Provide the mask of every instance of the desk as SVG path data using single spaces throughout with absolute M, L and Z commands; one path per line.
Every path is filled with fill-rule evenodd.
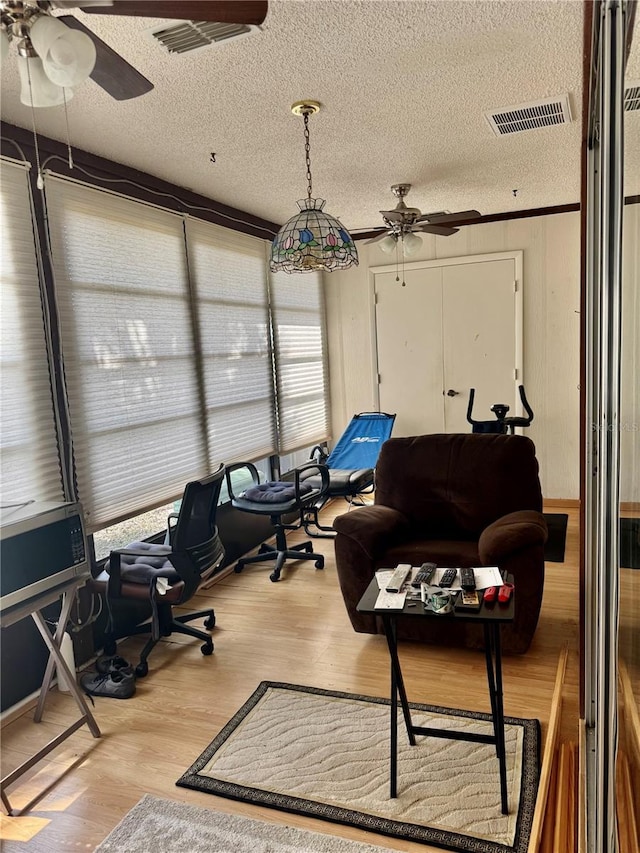
M 7 627 L 29 616 L 32 617 L 50 653 L 33 720 L 39 723 L 42 719 L 47 696 L 56 665 L 65 674 L 70 690 L 81 712 L 81 717 L 73 723 L 22 764 L 0 780 L 0 796 L 9 816 L 14 814 L 5 790 L 25 772 L 55 748 L 79 728 L 86 723 L 94 737 L 99 738 L 102 734 L 76 682 L 76 675 L 70 671 L 60 650 L 62 640 L 77 590 L 86 582 L 86 578 L 80 577 L 68 581 L 54 588 L 6 609 L 0 613 L 0 627 Z M 62 605 L 55 636 L 51 634 L 40 610 L 62 598 Z
M 391 722 L 390 745 L 390 797 L 394 799 L 397 795 L 397 700 L 399 695 L 405 724 L 410 745 L 415 746 L 415 734 L 437 737 L 495 744 L 499 767 L 502 814 L 508 814 L 501 652 L 500 626 L 514 620 L 515 608 L 514 592 L 507 604 L 482 605 L 480 611 L 473 613 L 455 612 L 447 615 L 437 615 L 427 609 L 420 599 L 406 599 L 404 609 L 392 610 L 375 609 L 375 603 L 380 590 L 374 576 L 357 606 L 357 611 L 382 617 L 391 663 Z M 399 616 L 412 618 L 445 619 L 461 622 L 477 622 L 483 625 L 484 632 L 486 668 L 494 732 L 493 736 L 473 733 L 462 733 L 413 725 L 398 655 L 397 642 L 397 620 Z M 507 581 L 513 583 L 513 576 L 508 576 Z

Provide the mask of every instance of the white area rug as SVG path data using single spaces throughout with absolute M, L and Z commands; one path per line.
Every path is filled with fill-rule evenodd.
M 361 844 L 333 836 L 277 825 L 145 795 L 96 849 L 95 853 L 294 853 L 393 853 L 387 848 Z
M 400 710 L 398 717 L 398 797 L 389 798 L 389 700 L 264 681 L 177 784 L 220 795 L 330 820 L 397 837 L 425 842 L 450 849 L 478 853 L 521 853 L 527 849 L 539 774 L 539 721 L 506 717 L 507 777 L 510 815 L 501 815 L 498 760 L 493 745 L 420 736 L 415 747 L 409 745 Z M 411 704 L 414 725 L 492 734 L 490 715 Z

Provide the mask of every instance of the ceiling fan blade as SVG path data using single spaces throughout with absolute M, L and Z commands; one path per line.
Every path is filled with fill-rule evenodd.
M 365 244 L 369 244 L 378 242 L 385 238 L 389 236 L 394 236 L 389 233 L 390 232 L 384 231 L 382 233 L 373 238 L 366 241 Z
M 459 231 L 459 229 L 442 225 L 423 223 L 411 229 L 414 232 L 418 232 L 429 233 L 441 236 L 449 236 Z
M 481 215 L 477 210 L 467 210 L 450 213 L 428 214 L 418 217 L 417 222 L 430 222 L 434 224 L 439 224 L 447 222 L 459 221 L 463 221 L 479 218 Z
M 95 66 L 90 76 L 103 89 L 116 100 L 125 100 L 137 97 L 150 91 L 154 88 L 153 84 L 74 16 L 64 15 L 57 18 L 71 28 L 81 31 L 90 37 L 95 45 L 97 54 Z
M 394 210 L 388 211 L 380 211 L 380 212 L 384 218 L 390 221 L 397 222 L 403 222 L 404 218 L 404 214 L 402 211 Z
M 268 6 L 267 0 L 114 0 L 113 5 L 95 6 L 90 5 L 83 9 L 82 0 L 75 4 L 89 14 L 101 14 L 175 19 L 214 22 L 258 25 L 262 24 L 267 14 Z

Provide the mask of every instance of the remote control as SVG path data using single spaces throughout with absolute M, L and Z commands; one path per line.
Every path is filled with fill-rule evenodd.
M 450 569 L 446 569 L 440 580 L 439 585 L 442 588 L 450 588 L 454 582 L 457 576 L 457 569 L 452 568 Z
M 411 586 L 418 589 L 422 583 L 428 584 L 431 580 L 436 569 L 436 563 L 430 562 L 424 562 L 421 566 L 411 583 Z
M 473 568 L 461 568 L 461 588 L 466 591 L 473 591 L 476 587 L 475 576 Z
M 407 577 L 410 573 L 412 568 L 410 564 L 398 564 L 387 584 L 386 591 L 390 593 L 399 593 Z

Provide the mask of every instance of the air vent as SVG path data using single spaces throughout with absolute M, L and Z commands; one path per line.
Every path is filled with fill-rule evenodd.
M 624 106 L 625 111 L 635 111 L 640 110 L 640 81 L 630 81 L 625 89 Z
M 526 104 L 495 110 L 484 114 L 494 133 L 498 136 L 510 135 L 540 128 L 567 124 L 572 121 L 568 95 L 562 95 Z
M 208 47 L 212 45 L 238 38 L 260 31 L 260 27 L 252 25 L 222 23 L 203 21 L 181 21 L 169 26 L 165 25 L 145 31 L 151 38 L 159 42 L 170 53 L 180 54 Z

